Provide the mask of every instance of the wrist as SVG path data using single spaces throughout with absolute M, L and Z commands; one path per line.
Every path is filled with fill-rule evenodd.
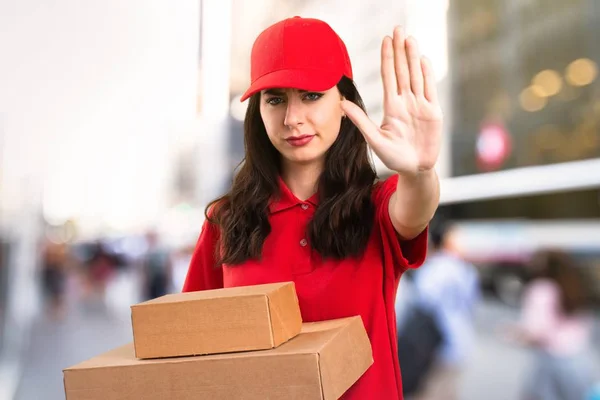
M 436 175 L 435 167 L 428 169 L 421 169 L 414 171 L 395 171 L 399 178 L 406 181 L 414 181 L 422 179 L 430 178 Z

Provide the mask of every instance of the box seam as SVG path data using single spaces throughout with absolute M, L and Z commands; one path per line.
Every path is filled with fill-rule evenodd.
M 271 346 L 275 348 L 275 341 L 274 332 L 273 319 L 271 313 L 272 312 L 271 301 L 270 297 L 268 295 L 264 295 L 265 299 L 266 297 L 266 302 L 269 327 L 269 331 Z
M 321 362 L 321 356 L 320 352 L 317 352 L 316 355 L 317 359 L 318 373 L 319 383 L 321 391 L 321 400 L 325 400 L 325 394 L 323 382 L 323 374 Z

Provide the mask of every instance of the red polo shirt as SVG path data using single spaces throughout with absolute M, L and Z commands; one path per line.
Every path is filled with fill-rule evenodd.
M 269 219 L 271 231 L 264 243 L 261 261 L 250 260 L 241 265 L 232 267 L 225 265 L 215 267 L 214 250 L 219 235 L 217 227 L 205 221 L 193 255 L 183 291 L 191 291 L 289 281 L 295 282 L 303 320 L 307 322 L 361 315 L 372 345 L 374 363 L 351 389 L 347 391 L 342 399 L 403 399 L 397 349 L 395 307 L 395 298 L 400 277 L 407 268 L 415 268 L 421 265 L 426 255 L 427 239 L 427 230 L 411 241 L 400 241 L 390 219 L 388 209 L 389 200 L 396 188 L 397 176 L 375 184 L 372 196 L 375 207 L 375 222 L 366 250 L 361 257 L 337 261 L 323 260 L 311 247 L 306 234 L 306 227 L 317 206 L 317 195 L 304 202 L 294 196 L 281 180 L 281 198 L 271 203 Z

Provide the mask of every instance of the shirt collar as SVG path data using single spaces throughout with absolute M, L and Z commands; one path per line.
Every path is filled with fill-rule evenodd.
M 283 180 L 279 176 L 278 180 L 279 188 L 279 197 L 275 196 L 270 200 L 269 205 L 269 209 L 270 213 L 274 213 L 282 211 L 302 204 L 309 203 L 316 207 L 318 204 L 318 193 L 316 193 L 309 198 L 305 201 L 302 201 L 295 196 L 288 187 Z

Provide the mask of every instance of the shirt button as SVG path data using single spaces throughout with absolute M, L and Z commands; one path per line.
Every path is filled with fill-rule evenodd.
M 302 204 L 301 207 L 303 210 L 307 210 L 309 208 L 308 204 Z
M 307 240 L 305 239 L 301 239 L 300 241 L 300 245 L 303 247 L 305 247 L 307 244 Z

